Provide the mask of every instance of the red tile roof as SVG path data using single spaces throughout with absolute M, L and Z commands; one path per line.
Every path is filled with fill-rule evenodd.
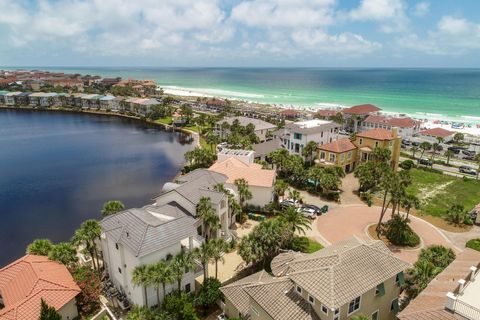
M 376 112 L 380 111 L 381 109 L 371 104 L 364 104 L 362 105 L 357 105 L 343 110 L 343 113 L 360 115 L 364 115 L 369 113 Z
M 300 114 L 297 110 L 293 109 L 287 109 L 280 111 L 279 114 L 285 116 L 290 117 L 294 117 L 299 115 Z
M 344 138 L 342 139 L 336 140 L 324 145 L 318 145 L 318 149 L 325 151 L 337 153 L 343 153 L 352 150 L 356 149 L 356 146 L 351 142 L 349 138 Z
M 411 128 L 415 126 L 420 124 L 420 122 L 415 120 L 408 117 L 402 118 L 393 118 L 377 115 L 370 115 L 363 121 L 369 123 L 373 123 L 384 124 L 397 127 L 407 128 Z
M 377 128 L 375 129 L 369 130 L 361 132 L 356 135 L 358 137 L 369 138 L 377 140 L 389 140 L 394 139 L 394 136 L 393 136 L 391 131 L 381 128 Z
M 450 131 L 442 128 L 431 128 L 433 129 L 429 129 L 421 131 L 420 134 L 425 135 L 444 138 L 454 134 L 455 133 L 454 131 Z
M 317 113 L 319 116 L 324 117 L 328 117 L 336 115 L 339 111 L 333 110 L 325 109 L 323 110 L 318 110 Z
M 0 310 L 0 319 L 4 320 L 29 319 L 38 319 L 40 311 L 41 297 L 45 300 L 47 304 L 54 307 L 58 310 L 73 299 L 81 291 L 75 282 L 66 267 L 43 256 L 27 255 L 1 269 L 0 270 L 0 291 L 5 307 Z

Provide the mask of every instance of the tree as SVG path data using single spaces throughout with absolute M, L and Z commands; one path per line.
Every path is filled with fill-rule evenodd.
M 140 265 L 135 267 L 132 273 L 132 284 L 135 286 L 142 287 L 144 292 L 145 302 L 145 307 L 149 308 L 148 307 L 148 303 L 147 288 L 151 283 L 151 276 L 149 268 L 147 265 Z
M 314 141 L 309 141 L 302 151 L 302 155 L 307 159 L 309 159 L 311 166 L 313 163 L 314 158 L 317 150 L 317 143 Z
M 62 320 L 62 319 L 61 315 L 57 312 L 55 308 L 48 305 L 42 297 L 41 300 L 41 308 L 40 313 L 39 320 Z
M 450 150 L 447 150 L 444 155 L 445 155 L 447 159 L 446 164 L 448 167 L 450 159 L 453 155 L 454 157 L 454 152 Z
M 72 243 L 76 245 L 84 245 L 86 249 L 89 253 L 92 259 L 92 262 L 94 269 L 99 270 L 100 268 L 99 263 L 99 259 L 97 249 L 96 240 L 100 238 L 101 232 L 101 227 L 98 221 L 90 219 L 85 221 L 81 224 L 80 228 L 76 230 L 72 239 Z
M 464 139 L 464 134 L 460 132 L 456 132 L 453 138 L 454 142 L 458 144 L 462 142 Z
M 289 192 L 289 198 L 293 200 L 294 201 L 302 202 L 302 198 L 300 192 L 297 190 L 293 189 L 289 189 L 288 194 Z
M 174 256 L 169 266 L 173 277 L 177 282 L 178 291 L 181 292 L 181 282 L 183 278 L 184 274 L 195 270 L 196 266 L 197 266 L 194 260 L 195 254 L 190 251 L 185 251 L 183 250 Z
M 423 249 L 422 249 L 419 255 L 418 260 L 423 259 L 432 262 L 435 266 L 443 269 L 447 267 L 451 262 L 455 260 L 456 256 L 453 250 L 449 248 L 439 245 L 432 245 L 428 247 Z
M 279 217 L 285 223 L 292 233 L 292 238 L 295 232 L 300 233 L 305 235 L 305 230 L 311 230 L 310 221 L 307 217 L 298 212 L 294 207 L 288 207 L 281 212 Z
M 195 249 L 194 252 L 194 256 L 199 260 L 203 267 L 204 279 L 208 279 L 208 265 L 209 261 L 213 258 L 214 252 L 213 244 L 210 240 L 210 242 L 206 242 L 202 243 L 200 247 Z
M 54 245 L 53 244 L 49 239 L 37 239 L 32 242 L 32 243 L 28 245 L 26 252 L 33 255 L 48 256 L 49 253 L 52 249 Z
M 218 239 L 214 239 L 210 240 L 211 250 L 211 259 L 213 259 L 215 266 L 215 279 L 218 279 L 218 263 L 220 260 L 223 264 L 224 262 L 224 255 L 229 249 L 229 244 L 222 238 L 216 238 Z
M 197 205 L 196 212 L 197 218 L 201 220 L 202 224 L 202 232 L 207 242 L 210 237 L 212 231 L 217 230 L 220 226 L 220 219 L 217 214 L 211 203 L 210 198 L 206 197 L 201 197 Z
M 247 181 L 243 178 L 239 178 L 234 181 L 234 184 L 237 188 L 239 196 L 239 202 L 241 207 L 244 208 L 245 204 L 245 201 L 252 199 L 252 194 L 249 188 L 249 185 Z
M 101 211 L 102 216 L 105 217 L 123 210 L 125 208 L 124 204 L 120 201 L 116 200 L 105 202 L 103 208 Z
M 407 216 L 406 214 L 406 219 L 410 218 L 409 217 L 410 210 L 413 208 L 417 210 L 420 209 L 420 201 L 418 197 L 414 194 L 407 194 L 402 198 L 401 203 L 402 207 L 406 210 Z
M 378 147 L 374 148 L 370 155 L 371 158 L 374 162 L 379 163 L 384 163 L 390 161 L 391 157 L 391 150 L 386 148 L 383 148 Z
M 415 159 L 415 155 L 419 150 L 420 149 L 416 146 L 412 146 L 410 150 L 412 153 L 412 158 Z
M 78 308 L 80 313 L 85 316 L 89 316 L 96 313 L 100 308 L 100 302 L 99 298 L 101 291 L 101 285 L 100 278 L 98 272 L 88 267 L 78 267 L 73 270 L 72 275 L 75 281 L 81 290 L 79 294 L 76 299 Z
M 467 211 L 465 210 L 463 205 L 455 204 L 454 203 L 447 211 L 445 215 L 445 219 L 450 222 L 458 226 L 464 224 L 472 224 L 471 220 Z
M 193 112 L 192 108 L 188 105 L 186 104 L 184 104 L 180 107 L 181 111 L 182 117 L 185 118 L 187 124 L 190 124 L 191 120 L 193 116 Z
M 76 254 L 76 250 L 74 246 L 69 242 L 62 242 L 53 246 L 52 250 L 49 253 L 48 258 L 63 264 L 68 267 L 73 266 L 78 260 Z
M 412 247 L 416 246 L 420 243 L 420 239 L 418 235 L 414 232 L 408 224 L 409 220 L 402 218 L 399 214 L 395 214 L 389 221 L 385 223 L 385 231 L 384 233 L 386 237 L 392 244 L 400 246 L 407 246 Z
M 423 141 L 425 142 L 420 143 L 419 147 L 422 151 L 420 158 L 423 158 L 423 156 L 425 152 L 426 151 L 430 150 L 432 146 L 429 142 Z
M 167 295 L 163 304 L 163 308 L 167 313 L 171 315 L 172 319 L 179 320 L 199 320 L 192 303 L 192 296 L 183 292 L 179 291 L 177 292 L 173 292 Z
M 284 196 L 286 191 L 288 188 L 288 183 L 283 180 L 279 179 L 277 180 L 276 180 L 274 185 L 274 189 L 273 193 L 274 193 L 275 202 L 279 203 L 279 198 Z
M 220 288 L 222 284 L 218 279 L 214 278 L 208 278 L 203 281 L 196 298 L 196 303 L 203 306 L 203 310 L 207 311 L 209 307 L 213 305 L 222 298 L 222 294 Z
M 148 267 L 150 268 L 149 272 L 151 279 L 151 281 L 156 291 L 157 297 L 157 307 L 160 308 L 160 300 L 159 289 L 161 285 L 163 292 L 163 299 L 165 299 L 166 293 L 166 285 L 171 283 L 174 281 L 171 270 L 167 264 L 164 260 L 160 260 L 160 261 Z

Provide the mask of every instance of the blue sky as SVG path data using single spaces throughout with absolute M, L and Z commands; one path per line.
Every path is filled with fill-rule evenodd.
M 347 67 L 480 67 L 480 0 L 474 0 L 234 0 L 28 0 L 0 0 L 0 65 L 9 66 L 224 66 L 232 67 L 253 66 Z

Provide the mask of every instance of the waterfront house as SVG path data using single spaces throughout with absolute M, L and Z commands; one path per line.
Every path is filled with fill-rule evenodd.
M 6 94 L 5 95 L 5 105 L 10 106 L 15 106 L 16 104 L 16 96 L 20 95 L 23 92 L 10 92 Z
M 443 139 L 443 142 L 447 142 L 452 141 L 454 136 L 456 132 L 448 130 L 439 127 L 437 128 L 433 128 L 424 130 L 419 132 L 419 138 L 424 141 L 430 142 L 431 143 L 437 143 L 439 138 Z
M 337 139 L 339 130 L 342 126 L 340 124 L 330 121 L 314 119 L 315 120 L 309 120 L 284 124 L 286 126 L 275 133 L 281 140 L 284 147 L 292 154 L 302 155 L 302 152 L 305 146 L 311 141 L 321 145 L 332 142 Z
M 103 97 L 99 99 L 100 103 L 100 109 L 103 110 L 112 110 L 113 104 L 114 100 L 115 102 L 115 97 L 110 95 L 106 95 L 108 96 L 103 96 Z
M 480 319 L 480 252 L 467 248 L 461 252 L 456 254 L 456 258 L 453 262 L 433 279 L 430 282 L 426 288 L 399 313 L 398 319 L 403 320 L 435 320 L 439 319 L 446 320 Z
M 23 92 L 15 96 L 15 105 L 20 106 L 28 106 L 29 104 L 29 98 L 28 98 L 31 93 L 32 92 Z
M 95 109 L 99 108 L 99 104 L 98 99 L 100 99 L 102 96 L 95 94 L 86 94 L 81 97 L 82 104 L 82 108 L 85 109 Z
M 227 316 L 245 318 L 253 320 L 285 320 L 289 319 L 310 320 L 346 320 L 357 315 L 365 315 L 370 319 L 394 320 L 399 309 L 399 296 L 404 280 L 404 272 L 410 265 L 394 256 L 382 241 L 364 241 L 357 238 L 350 238 L 311 254 L 307 254 L 290 251 L 278 254 L 271 262 L 272 277 L 265 273 L 261 272 L 222 287 L 221 290 L 224 295 L 223 307 Z
M 67 103 L 72 107 L 78 108 L 82 108 L 83 104 L 83 97 L 87 95 L 88 94 L 78 93 L 74 93 L 68 98 L 68 102 Z
M 360 123 L 366 118 L 370 115 L 378 113 L 381 109 L 374 105 L 370 104 L 361 104 L 363 105 L 358 105 L 343 109 L 342 112 L 344 119 L 344 128 L 354 132 L 358 132 L 358 128 Z
M 136 112 L 137 114 L 142 116 L 145 117 L 151 113 L 151 110 L 152 106 L 159 105 L 159 101 L 156 99 L 139 99 L 140 101 L 135 102 L 136 108 Z
M 50 260 L 45 256 L 27 255 L 6 266 L 0 270 L 0 320 L 10 320 L 39 319 L 42 299 L 50 306 L 55 308 L 63 320 L 69 320 L 77 319 L 78 315 L 75 297 L 80 293 L 80 289 L 73 279 L 66 267 L 60 263 Z
M 371 160 L 371 152 L 376 148 L 388 148 L 391 152 L 391 167 L 396 170 L 398 168 L 400 153 L 401 138 L 397 133 L 397 127 L 391 130 L 387 130 L 382 128 L 377 128 L 357 133 L 354 139 L 346 138 L 339 139 L 323 145 L 319 144 L 317 147 L 317 158 L 316 162 L 321 166 L 326 167 L 336 166 L 342 168 L 347 173 L 353 171 L 359 163 Z
M 40 106 L 40 98 L 43 94 L 43 92 L 36 92 L 29 95 L 29 105 L 32 107 L 36 107 Z
M 39 96 L 39 103 L 41 107 L 46 107 L 57 106 L 59 101 L 59 98 L 57 93 L 53 93 L 49 92 L 50 93 L 43 93 L 43 94 Z
M 4 91 L 0 90 L 0 104 L 5 104 L 5 95 L 10 92 L 7 91 Z
M 267 137 L 267 133 L 270 131 L 276 130 L 276 126 L 260 119 L 239 116 L 235 117 L 227 117 L 221 120 L 216 123 L 215 128 L 216 134 L 222 137 L 226 137 L 231 132 L 229 127 L 235 124 L 245 127 L 248 125 L 253 125 L 255 134 L 258 138 L 260 143 L 261 142 L 265 141 Z M 229 126 L 224 125 L 225 123 Z
M 222 149 L 217 155 L 217 161 L 208 170 L 226 175 L 228 179 L 225 183 L 225 187 L 234 191 L 234 195 L 238 195 L 238 190 L 234 183 L 236 179 L 244 179 L 248 182 L 249 188 L 252 194 L 252 199 L 246 201 L 247 204 L 260 207 L 263 207 L 268 204 L 273 200 L 273 191 L 275 180 L 275 170 L 263 169 L 261 165 L 254 162 L 254 151 L 247 150 Z
M 360 124 L 360 131 L 364 131 L 373 129 L 378 128 L 383 128 L 390 131 L 393 127 L 397 128 L 398 135 L 402 137 L 403 139 L 412 137 L 419 132 L 422 124 L 422 122 L 413 119 L 408 117 L 390 117 L 379 115 L 368 115 Z
M 142 208 L 133 208 L 105 217 L 101 222 L 102 231 L 101 238 L 101 245 L 105 267 L 108 272 L 110 279 L 118 290 L 124 293 L 132 304 L 153 306 L 157 304 L 156 290 L 151 286 L 147 287 L 146 296 L 143 287 L 134 286 L 132 282 L 133 269 L 138 266 L 152 264 L 164 259 L 168 261 L 183 250 L 191 250 L 200 243 L 195 225 L 196 219 L 191 213 L 174 200 L 160 205 L 149 205 Z M 202 270 L 186 273 L 181 282 L 181 288 L 187 292 L 194 290 L 195 277 Z M 166 294 L 177 288 L 177 283 L 166 285 Z M 163 297 L 163 292 L 159 295 Z

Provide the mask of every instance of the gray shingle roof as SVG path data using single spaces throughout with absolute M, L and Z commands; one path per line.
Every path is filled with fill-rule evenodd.
M 255 130 L 269 130 L 274 129 L 277 127 L 275 125 L 267 122 L 260 119 L 239 116 L 237 117 L 227 117 L 217 122 L 217 124 L 221 125 L 222 123 L 226 122 L 231 125 L 234 121 L 234 120 L 238 119 L 239 123 L 241 126 L 245 126 L 249 124 L 253 124 L 255 126 Z
M 274 138 L 276 139 L 269 140 L 262 143 L 256 144 L 253 145 L 253 149 L 255 152 L 255 156 L 264 156 L 271 152 L 281 148 L 281 142 L 279 138 Z
M 175 202 L 172 202 L 161 206 L 147 206 L 143 208 L 132 208 L 104 218 L 101 222 L 102 229 L 106 236 L 112 238 L 117 243 L 119 243 L 129 248 L 135 256 L 143 256 L 172 245 L 186 238 L 197 234 L 194 225 L 196 220 L 183 208 Z

